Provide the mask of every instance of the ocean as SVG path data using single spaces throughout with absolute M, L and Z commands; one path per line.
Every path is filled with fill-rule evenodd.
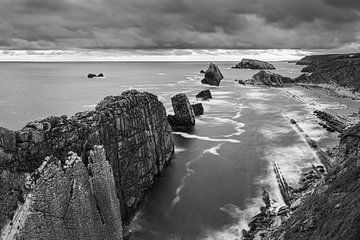
M 230 69 L 236 62 L 216 62 L 225 77 L 218 88 L 201 84 L 202 75 L 199 70 L 206 70 L 209 62 L 114 62 L 18 63 L 0 63 L 0 126 L 16 130 L 21 128 L 29 121 L 46 117 L 50 115 L 72 115 L 76 112 L 90 110 L 107 95 L 119 95 L 123 90 L 136 89 L 156 94 L 163 103 L 168 113 L 172 113 L 171 96 L 181 92 L 186 94 L 192 102 L 198 102 L 194 96 L 201 90 L 210 89 L 214 98 L 203 102 L 205 114 L 197 118 L 193 131 L 189 133 L 173 132 L 176 152 L 171 164 L 161 177 L 157 180 L 129 227 L 132 239 L 152 240 L 163 239 L 240 239 L 242 230 L 259 210 L 262 205 L 261 192 L 265 190 L 269 191 L 273 206 L 279 207 L 284 205 L 272 168 L 274 162 L 278 163 L 283 174 L 287 176 L 290 186 L 298 186 L 301 171 L 304 167 L 319 164 L 319 160 L 302 135 L 290 122 L 291 117 L 296 119 L 309 136 L 318 142 L 319 147 L 324 146 L 335 137 L 319 126 L 315 117 L 310 113 L 309 106 L 296 100 L 287 89 L 274 89 L 239 85 L 234 79 L 250 79 L 257 70 Z M 278 68 L 274 72 L 294 78 L 300 74 L 301 66 L 285 62 L 272 62 Z M 104 73 L 105 78 L 87 79 L 86 74 L 91 73 Z

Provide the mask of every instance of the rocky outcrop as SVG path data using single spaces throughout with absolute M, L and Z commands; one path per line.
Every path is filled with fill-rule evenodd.
M 223 78 L 223 76 L 220 70 L 216 64 L 210 63 L 209 66 L 210 67 L 206 70 L 204 79 L 202 79 L 201 83 L 215 86 L 219 86 L 220 84 L 220 82 Z
M 356 54 L 342 54 L 324 55 L 320 55 L 308 56 L 297 62 L 297 64 L 302 65 L 309 65 L 302 70 L 304 72 L 310 72 L 310 74 L 304 74 L 295 79 L 298 83 L 331 84 L 335 84 L 344 87 L 349 88 L 354 91 L 360 91 L 360 54 L 358 53 Z
M 210 90 L 204 90 L 200 92 L 196 95 L 196 99 L 197 98 L 204 100 L 212 99 L 212 96 Z
M 305 195 L 291 216 L 280 226 L 265 239 L 272 240 L 285 239 L 289 240 L 302 239 L 306 240 L 325 239 L 359 239 L 360 235 L 360 203 L 359 199 L 360 193 L 360 180 L 359 182 L 360 170 L 359 152 L 360 146 L 360 124 L 346 130 L 341 136 L 340 144 L 338 148 L 337 163 L 326 178 L 318 181 L 318 182 L 307 195 Z
M 111 167 L 106 158 L 105 152 L 102 146 L 95 146 L 90 154 L 87 168 L 82 160 L 76 153 L 70 152 L 66 160 L 64 165 L 57 159 L 53 157 L 47 157 L 40 167 L 31 175 L 26 178 L 24 200 L 15 211 L 13 219 L 3 229 L 1 234 L 1 239 L 83 239 L 123 239 L 122 230 L 122 224 L 119 200 L 117 197 L 114 179 Z
M 237 64 L 233 67 L 231 68 L 238 69 L 267 69 L 272 70 L 276 68 L 271 64 L 267 62 L 258 60 L 250 59 L 244 59 L 246 58 L 242 59 L 240 63 Z
M 345 128 L 346 128 L 347 124 L 346 125 L 346 120 L 341 118 L 338 116 L 333 115 L 327 112 L 318 110 L 315 110 L 314 113 L 318 118 L 325 122 L 325 128 L 329 129 L 342 133 Z
M 293 81 L 292 79 L 288 77 L 284 77 L 278 74 L 270 72 L 271 71 L 265 71 L 263 70 L 253 76 L 251 80 L 249 80 L 247 81 L 251 84 L 258 85 L 265 85 L 271 87 L 283 87 L 285 83 L 293 83 Z
M 97 75 L 93 73 L 90 73 L 86 76 L 89 78 L 93 78 L 98 77 L 101 78 L 99 77 L 104 77 L 104 74 L 102 73 L 100 73 Z
M 0 188 L 0 227 L 2 228 L 13 220 L 16 215 L 17 205 L 26 203 L 26 176 L 36 173 L 37 178 L 44 175 L 37 170 L 43 165 L 43 160 L 50 156 L 55 160 L 44 169 L 54 169 L 55 177 L 60 177 L 53 184 L 63 184 L 64 196 L 59 193 L 58 209 L 62 209 L 63 198 L 68 200 L 66 193 L 67 183 L 76 177 L 76 172 L 81 171 L 83 187 L 91 192 L 100 192 L 99 206 L 94 209 L 102 208 L 102 202 L 107 202 L 103 198 L 114 198 L 108 195 L 101 189 L 106 189 L 106 184 L 110 188 L 112 177 L 115 185 L 115 195 L 119 202 L 119 210 L 123 225 L 127 223 L 144 198 L 146 193 L 151 187 L 155 179 L 164 169 L 169 162 L 174 150 L 170 126 L 167 122 L 165 108 L 155 95 L 131 90 L 123 93 L 119 96 L 113 96 L 107 97 L 96 106 L 95 110 L 76 114 L 74 117 L 51 117 L 30 123 L 17 132 L 1 129 L 0 134 L 0 184 L 5 187 Z M 106 215 L 99 218 L 104 227 L 94 228 L 100 235 L 109 229 L 109 224 L 118 225 L 115 220 L 108 221 L 107 218 L 117 219 L 116 206 L 110 204 L 111 209 L 100 210 Z M 103 163 L 94 162 L 94 156 L 106 156 L 106 161 L 111 167 L 112 174 L 93 175 L 96 171 L 100 171 L 98 167 L 105 168 Z M 85 204 L 90 214 L 79 218 L 90 218 L 97 221 L 92 209 L 89 205 L 94 202 L 93 195 L 89 196 L 83 196 L 82 202 L 73 204 Z M 80 157 L 69 168 L 65 167 L 69 161 L 68 156 L 69 151 Z M 69 230 L 63 220 L 55 224 L 60 229 Z M 104 155 L 100 154 L 95 145 L 103 145 Z M 100 181 L 101 188 L 94 185 L 94 181 Z M 59 169 L 67 169 L 62 171 L 63 177 L 59 176 Z M 60 188 L 60 185 L 54 185 L 51 189 Z M 40 200 L 41 192 L 31 192 L 38 195 Z M 43 231 L 51 225 L 44 225 Z M 87 223 L 89 227 L 94 223 Z M 97 239 L 93 237 L 83 239 Z M 101 179 L 107 176 L 110 179 Z M 89 220 L 82 219 L 83 223 Z M 92 183 L 88 182 L 86 175 Z M 89 189 L 89 183 L 93 189 Z M 68 239 L 78 239 L 69 237 Z
M 193 109 L 195 116 L 198 116 L 204 114 L 204 109 L 202 103 L 195 103 L 197 104 L 193 104 L 191 105 Z
M 168 121 L 173 128 L 191 127 L 191 126 L 195 125 L 195 115 L 192 107 L 186 95 L 182 93 L 179 93 L 171 98 L 173 108 L 174 112 L 175 115 L 169 115 L 168 117 Z

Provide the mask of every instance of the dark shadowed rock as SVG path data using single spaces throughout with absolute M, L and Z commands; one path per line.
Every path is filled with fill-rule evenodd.
M 220 82 L 223 78 L 223 76 L 220 70 L 217 65 L 211 63 L 210 62 L 209 67 L 205 73 L 205 77 L 201 82 L 201 83 L 215 86 L 219 86 L 220 84 Z
M 100 73 L 96 76 L 99 77 L 104 77 L 104 74 L 102 73 Z
M 97 75 L 92 73 L 90 73 L 86 76 L 89 78 L 93 78 L 98 76 Z
M 236 81 L 238 82 L 238 83 L 242 85 L 246 85 L 245 81 L 240 79 Z
M 200 73 L 203 74 L 206 72 L 203 70 L 201 70 Z
M 168 120 L 171 126 L 185 126 L 183 127 L 193 126 L 195 123 L 195 117 L 193 109 L 186 95 L 182 93 L 179 93 L 171 98 L 173 108 L 174 112 L 175 115 L 170 115 L 168 116 Z
M 265 85 L 271 87 L 283 87 L 285 83 L 293 83 L 293 81 L 292 79 L 288 77 L 284 77 L 278 74 L 270 72 L 271 71 L 265 71 L 263 70 L 253 76 L 251 80 L 249 80 L 249 82 L 255 85 Z
M 196 98 L 201 98 L 199 99 L 205 100 L 212 99 L 212 96 L 210 90 L 204 90 L 200 92 L 196 95 Z
M 231 68 L 240 69 L 269 69 L 271 70 L 276 68 L 271 64 L 267 62 L 258 60 L 250 59 L 242 59 L 240 63 Z
M 204 113 L 204 109 L 202 103 L 195 103 L 197 104 L 193 104 L 192 106 L 195 116 L 198 116 L 203 114 Z

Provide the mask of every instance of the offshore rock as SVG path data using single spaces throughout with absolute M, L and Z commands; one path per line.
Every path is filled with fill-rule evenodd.
M 283 87 L 285 83 L 293 83 L 293 81 L 292 79 L 288 77 L 284 77 L 278 74 L 270 72 L 271 71 L 265 71 L 263 70 L 253 76 L 251 80 L 247 80 L 252 84 L 257 85 L 265 85 L 271 87 Z
M 210 90 L 204 90 L 200 92 L 196 95 L 196 98 L 201 98 L 199 99 L 205 100 L 212 99 L 212 96 Z
M 246 58 L 242 59 L 240 63 L 237 64 L 233 67 L 231 68 L 238 69 L 267 69 L 272 70 L 276 68 L 271 64 L 267 62 L 258 60 L 250 59 L 244 59 Z
M 220 70 L 216 64 L 210 63 L 208 68 L 205 73 L 205 77 L 201 82 L 201 83 L 215 86 L 219 86 L 220 84 L 220 82 L 223 78 L 223 76 Z
M 44 169 L 44 160 L 48 155 L 60 160 L 63 171 L 67 172 L 74 168 L 88 168 L 90 172 L 95 171 L 92 167 L 92 151 L 95 145 L 102 145 L 105 151 L 106 161 L 110 163 L 112 174 L 115 184 L 116 195 L 119 201 L 122 225 L 126 225 L 143 200 L 147 192 L 153 184 L 154 180 L 164 169 L 171 159 L 174 149 L 170 124 L 167 122 L 165 108 L 155 95 L 131 90 L 123 93 L 119 96 L 113 96 L 107 97 L 97 105 L 95 110 L 78 113 L 69 119 L 65 116 L 59 117 L 50 117 L 29 123 L 21 130 L 14 132 L 2 129 L 0 133 L 0 191 L 0 229 L 13 220 L 18 205 L 25 202 L 24 194 L 29 190 L 24 186 L 31 186 L 27 180 L 27 176 L 35 174 L 39 178 L 43 173 L 39 169 Z M 76 156 L 80 156 L 82 163 L 78 163 Z
M 198 116 L 204 114 L 204 109 L 202 103 L 195 103 L 197 104 L 193 104 L 191 105 L 193 109 L 195 116 Z
M 170 115 L 168 116 L 168 120 L 171 126 L 181 126 L 186 127 L 193 126 L 195 123 L 195 115 L 192 107 L 186 95 L 182 93 L 179 93 L 171 98 L 172 102 L 172 104 L 175 115 Z

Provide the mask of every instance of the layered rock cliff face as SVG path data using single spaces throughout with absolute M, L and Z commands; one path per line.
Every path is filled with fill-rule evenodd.
M 223 79 L 223 75 L 217 65 L 210 63 L 209 66 L 210 67 L 206 70 L 204 79 L 202 79 L 201 83 L 215 86 L 219 86 L 222 79 Z
M 268 69 L 272 70 L 276 68 L 271 64 L 267 62 L 258 60 L 250 59 L 242 59 L 240 63 L 236 64 L 234 67 L 231 68 L 248 69 Z
M 284 83 L 292 83 L 294 82 L 291 78 L 282 76 L 278 74 L 270 72 L 271 71 L 265 71 L 263 70 L 253 76 L 251 80 L 248 80 L 248 83 L 258 85 L 265 85 L 271 87 L 283 87 L 284 85 Z
M 126 224 L 143 199 L 147 191 L 152 185 L 156 176 L 161 173 L 170 160 L 174 150 L 170 126 L 167 121 L 164 105 L 154 95 L 133 90 L 125 92 L 121 95 L 108 97 L 98 104 L 95 110 L 77 114 L 69 120 L 66 116 L 60 117 L 51 117 L 30 123 L 24 128 L 16 132 L 0 128 L 0 184 L 5 187 L 0 188 L 0 226 L 3 234 L 14 234 L 10 226 L 19 225 L 21 239 L 48 239 L 46 231 L 56 226 L 63 239 L 78 239 L 74 232 L 79 226 L 83 226 L 82 239 L 104 239 L 104 234 L 111 239 L 121 239 L 121 225 Z M 20 223 L 13 222 L 18 216 L 20 208 L 25 209 L 26 217 L 19 216 L 25 220 Z M 24 234 L 36 227 L 38 231 L 31 231 L 34 235 Z M 48 224 L 40 224 L 46 219 L 52 219 Z M 27 185 L 35 179 L 34 188 Z M 78 157 L 69 158 L 69 152 Z
M 302 239 L 306 240 L 335 239 L 342 239 L 355 240 L 360 239 L 360 137 L 360 124 L 359 124 L 347 130 L 342 134 L 337 156 L 337 166 L 329 172 L 328 176 L 317 184 L 312 193 L 305 197 L 301 205 L 288 220 L 267 239 L 272 240 L 284 239 L 289 240 Z
M 360 54 L 336 54 L 334 55 L 326 55 L 308 56 L 299 61 L 297 64 L 303 65 L 304 64 L 309 65 L 302 70 L 305 72 L 311 72 L 311 74 L 303 74 L 294 80 L 303 83 L 313 83 L 317 84 L 321 83 L 328 84 L 335 84 L 358 91 L 360 90 Z

